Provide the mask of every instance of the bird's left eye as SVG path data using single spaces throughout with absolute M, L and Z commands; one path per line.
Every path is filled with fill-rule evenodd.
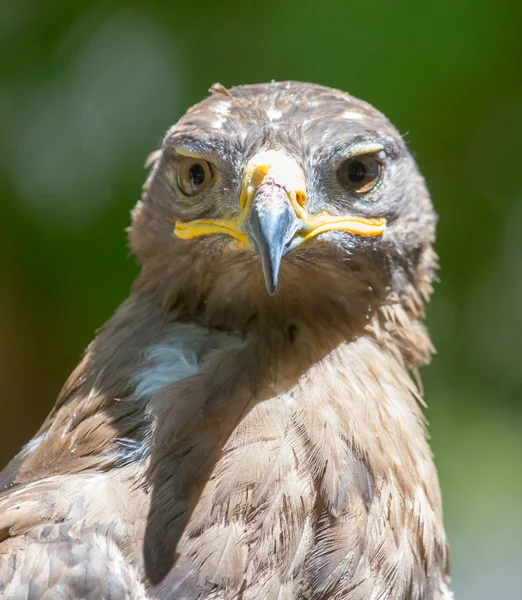
M 204 190 L 212 181 L 213 177 L 213 169 L 209 162 L 202 159 L 184 157 L 178 162 L 177 175 L 177 182 L 180 189 L 186 196 L 193 196 L 198 194 Z
M 382 165 L 374 155 L 369 154 L 367 155 L 361 155 L 352 157 L 344 161 L 340 166 L 338 172 L 338 177 L 342 185 L 352 192 L 358 194 L 363 194 L 368 192 L 377 187 L 381 180 L 382 170 Z

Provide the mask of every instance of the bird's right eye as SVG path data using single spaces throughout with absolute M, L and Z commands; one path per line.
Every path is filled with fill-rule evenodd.
M 182 193 L 187 196 L 194 196 L 200 193 L 213 181 L 214 177 L 213 169 L 210 163 L 202 159 L 186 157 L 182 157 L 177 166 L 177 180 L 178 186 Z

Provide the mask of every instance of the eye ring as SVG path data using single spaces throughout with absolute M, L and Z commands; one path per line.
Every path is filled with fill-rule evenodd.
M 211 163 L 203 159 L 188 157 L 183 157 L 178 161 L 177 170 L 177 184 L 181 192 L 187 196 L 195 196 L 199 194 L 213 182 L 214 178 L 214 171 Z
M 338 178 L 341 184 L 352 193 L 360 195 L 365 194 L 377 188 L 381 182 L 383 166 L 374 154 L 366 154 L 351 157 L 342 162 L 338 170 Z

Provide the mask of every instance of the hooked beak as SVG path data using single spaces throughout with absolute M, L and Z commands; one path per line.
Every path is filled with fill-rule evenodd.
M 253 248 L 260 256 L 268 293 L 272 295 L 275 291 L 277 285 L 280 265 L 282 258 L 289 250 L 289 245 L 297 232 L 301 229 L 302 225 L 289 201 L 285 190 L 273 183 L 266 183 L 259 187 L 253 200 L 249 215 L 245 224 L 245 229 L 251 239 Z
M 229 219 L 203 219 L 186 222 L 177 221 L 174 232 L 178 238 L 187 239 L 215 233 L 230 235 L 241 247 L 253 249 L 260 257 L 268 293 L 272 295 L 277 286 L 281 260 L 287 252 L 322 233 L 331 230 L 344 230 L 356 235 L 367 236 L 382 235 L 386 227 L 384 218 L 371 219 L 360 217 L 339 217 L 327 213 L 309 214 L 306 209 L 306 184 L 302 170 L 295 160 L 278 150 L 268 150 L 257 154 L 249 161 L 243 174 L 243 182 L 240 200 L 240 215 Z

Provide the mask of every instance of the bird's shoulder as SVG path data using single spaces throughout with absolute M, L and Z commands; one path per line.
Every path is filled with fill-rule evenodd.
M 135 310 L 124 320 L 117 314 L 94 342 L 63 388 L 54 408 L 40 430 L 0 474 L 0 597 L 35 598 L 74 597 L 133 598 L 140 588 L 137 571 L 142 561 L 141 552 L 150 500 L 146 473 L 152 448 L 154 415 L 148 414 L 150 400 L 155 398 L 160 408 L 163 401 L 176 402 L 176 384 L 180 392 L 188 379 L 196 381 L 201 373 L 216 369 L 229 353 L 245 347 L 241 336 L 213 330 L 195 323 L 181 322 L 156 323 L 154 319 L 140 319 Z M 184 422 L 182 405 L 175 416 L 182 428 Z
M 145 493 L 139 486 L 139 474 L 127 469 L 112 473 L 62 474 L 14 486 L 0 494 L 0 598 L 40 599 L 55 598 L 141 598 L 138 549 L 147 508 Z

